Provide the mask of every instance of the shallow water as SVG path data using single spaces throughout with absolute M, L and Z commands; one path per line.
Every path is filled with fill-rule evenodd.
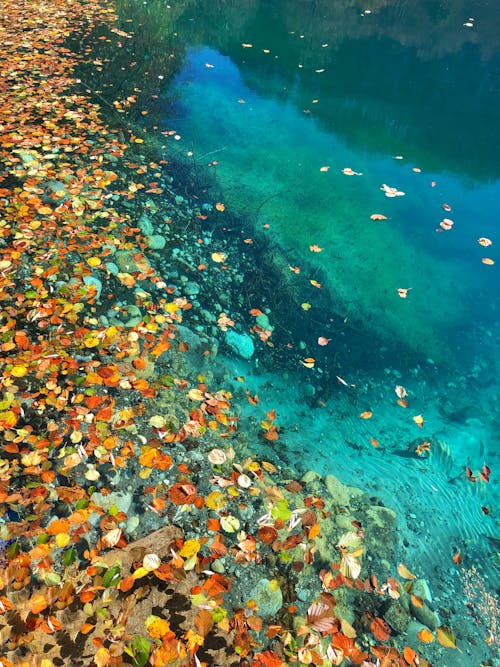
M 227 251 L 227 264 L 249 238 L 248 271 L 268 265 L 270 251 L 282 257 L 272 287 L 252 288 L 244 313 L 228 313 L 243 327 L 249 308 L 260 308 L 268 314 L 279 364 L 273 365 L 270 348 L 254 337 L 257 350 L 251 361 L 243 361 L 226 349 L 219 357 L 227 369 L 226 380 L 243 405 L 240 426 L 257 443 L 258 419 L 264 409 L 276 408 L 284 435 L 274 451 L 266 444 L 265 456 L 287 462 L 299 475 L 311 468 L 367 490 L 398 512 L 401 553 L 429 581 L 442 605 L 460 587 L 451 557 L 459 548 L 466 563 L 483 567 L 493 591 L 497 585 L 494 538 L 498 533 L 498 437 L 500 384 L 498 362 L 500 347 L 497 235 L 500 187 L 500 130 L 494 114 L 499 105 L 498 8 L 494 2 L 374 2 L 365 7 L 356 2 L 242 1 L 234 3 L 210 2 L 146 3 L 140 8 L 121 2 L 123 28 L 135 28 L 136 39 L 128 49 L 127 80 L 107 83 L 122 93 L 136 87 L 142 91 L 135 122 L 154 136 L 166 159 L 185 166 L 184 184 L 192 195 L 225 204 L 218 225 L 206 231 L 214 249 Z M 467 481 L 465 466 L 477 473 L 485 463 L 493 470 L 490 483 Z M 397 405 L 396 385 L 408 390 L 408 408 Z M 414 450 L 423 440 L 431 442 L 431 454 L 418 455 Z M 260 396 L 259 408 L 246 403 L 245 389 Z M 405 194 L 389 198 L 381 188 L 383 183 Z M 479 238 L 491 239 L 492 246 L 478 244 Z M 318 346 L 318 337 L 330 338 L 327 345 Z M 396 290 L 409 290 L 403 299 Z M 413 418 L 422 415 L 421 428 Z M 212 305 L 222 299 L 215 292 Z

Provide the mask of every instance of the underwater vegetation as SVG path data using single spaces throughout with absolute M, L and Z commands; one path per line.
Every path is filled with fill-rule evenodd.
M 229 379 L 224 353 L 246 360 L 268 355 L 267 366 L 285 365 L 277 341 L 288 338 L 253 298 L 261 287 L 255 266 L 245 270 L 253 245 L 269 254 L 267 279 L 279 275 L 284 259 L 262 240 L 248 236 L 232 245 L 207 232 L 207 221 L 218 226 L 228 202 L 175 186 L 190 180 L 158 152 L 149 134 L 126 113 L 142 95 L 158 95 L 159 76 L 175 76 L 177 67 L 166 54 L 151 78 L 144 68 L 145 89 L 117 97 L 111 107 L 96 81 L 80 79 L 79 72 L 106 69 L 108 60 L 94 58 L 91 41 L 99 41 L 112 57 L 134 39 L 134 26 L 118 24 L 114 4 L 92 0 L 14 0 L 0 10 L 1 44 L 0 227 L 0 667 L 208 666 L 359 665 L 366 667 L 453 665 L 476 650 L 493 658 L 498 650 L 498 601 L 481 571 L 469 567 L 457 549 L 449 566 L 461 575 L 471 615 L 456 629 L 449 607 L 437 604 L 418 563 L 399 561 L 397 515 L 375 495 L 342 481 L 343 465 L 324 476 L 311 469 L 298 474 L 281 448 L 288 436 L 279 410 L 268 406 L 240 374 Z M 487 464 L 462 470 L 463 481 L 482 491 L 495 475 Z M 435 448 L 446 458 L 446 446 L 423 438 L 409 446 L 408 456 L 420 463 Z M 317 361 L 298 345 L 292 352 L 301 371 L 315 371 Z M 407 390 L 396 384 L 397 409 L 410 407 Z M 247 408 L 258 414 L 253 430 L 240 427 Z M 315 330 L 317 346 L 327 349 L 333 339 Z M 158 129 L 167 146 L 178 140 L 175 133 Z M 425 418 L 415 410 L 411 425 L 423 429 Z M 358 416 L 368 424 L 377 411 L 366 408 Z M 337 375 L 335 385 L 348 390 L 352 383 Z M 321 290 L 321 275 L 310 279 L 311 290 Z M 383 185 L 385 196 L 402 196 L 399 190 Z M 400 286 L 395 297 L 410 298 L 409 287 Z M 284 264 L 290 278 L 301 272 L 297 266 Z M 231 306 L 239 298 L 243 315 L 236 317 Z M 308 252 L 320 255 L 323 247 L 311 242 Z M 307 317 L 308 301 L 302 301 L 300 316 Z M 358 176 L 346 167 L 342 176 Z

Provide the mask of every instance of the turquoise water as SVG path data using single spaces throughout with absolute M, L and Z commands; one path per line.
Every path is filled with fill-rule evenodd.
M 243 334 L 252 328 L 251 307 L 266 312 L 272 331 L 270 347 L 251 331 L 256 350 L 249 361 L 239 357 L 218 332 L 225 381 L 241 404 L 240 427 L 248 436 L 249 448 L 300 473 L 311 469 L 365 489 L 397 512 L 401 559 L 415 564 L 434 590 L 436 607 L 448 608 L 453 601 L 457 620 L 467 616 L 457 597 L 460 586 L 451 556 L 459 549 L 466 564 L 482 567 L 492 592 L 498 587 L 498 496 L 499 358 L 500 346 L 497 232 L 500 208 L 500 129 L 498 124 L 500 47 L 497 32 L 499 13 L 495 2 L 354 2 L 244 1 L 232 3 L 210 2 L 145 3 L 141 8 L 122 2 L 123 28 L 136 33 L 117 61 L 127 72 L 127 79 L 104 82 L 99 93 L 123 99 L 135 88 L 140 101 L 128 116 L 170 163 L 181 196 L 224 205 L 224 211 L 211 211 L 203 225 L 206 247 L 227 253 L 227 263 L 243 276 L 237 287 L 220 279 L 212 291 L 198 296 L 202 306 L 212 313 L 224 308 Z M 274 407 L 284 435 L 274 447 L 258 439 L 260 415 Z M 486 464 L 492 469 L 490 483 L 467 481 L 466 465 L 476 473 Z M 397 404 L 396 386 L 408 391 L 407 408 Z M 261 396 L 258 408 L 246 402 L 246 389 Z M 192 324 L 214 336 L 213 326 L 194 320 Z M 414 451 L 422 441 L 430 442 L 430 455 Z M 405 194 L 387 198 L 383 185 Z M 453 665 L 471 664 L 469 659 L 455 655 Z

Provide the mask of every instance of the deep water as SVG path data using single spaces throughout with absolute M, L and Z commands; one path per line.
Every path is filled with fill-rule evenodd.
M 242 0 L 230 3 L 214 1 L 118 3 L 122 29 L 130 34 L 118 54 L 99 52 L 112 60 L 114 79 L 94 68 L 85 81 L 108 103 L 136 96 L 126 121 L 145 136 L 148 149 L 165 160 L 183 205 L 190 201 L 207 202 L 207 220 L 201 220 L 201 244 L 225 255 L 229 278 L 219 275 L 212 291 L 194 292 L 201 309 L 214 317 L 225 311 L 240 333 L 250 333 L 256 349 L 250 360 L 237 355 L 209 317 L 185 317 L 188 328 L 220 337 L 219 360 L 225 368 L 223 380 L 241 404 L 239 428 L 248 435 L 249 450 L 292 467 L 299 476 L 311 469 L 360 487 L 398 513 L 399 559 L 414 564 L 433 589 L 435 608 L 454 608 L 455 619 L 467 620 L 458 569 L 451 558 L 459 551 L 465 565 L 480 568 L 492 593 L 498 589 L 498 507 L 500 356 L 498 223 L 500 210 L 499 42 L 497 2 L 352 1 Z M 263 442 L 257 436 L 263 412 L 275 408 L 282 434 L 278 443 Z M 260 341 L 251 308 L 267 314 L 271 337 Z M 468 481 L 466 467 L 477 477 L 485 464 L 492 470 L 490 481 Z M 170 247 L 158 252 L 158 262 L 168 266 Z M 246 391 L 260 396 L 258 407 L 247 402 Z M 454 665 L 471 664 L 469 660 L 454 653 Z M 197 281 L 196 271 L 186 270 L 190 281 Z M 416 451 L 426 441 L 429 450 Z

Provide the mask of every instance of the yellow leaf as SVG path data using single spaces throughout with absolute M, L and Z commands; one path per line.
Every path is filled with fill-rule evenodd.
M 16 365 L 12 367 L 11 371 L 11 375 L 18 378 L 23 377 L 26 375 L 27 371 L 27 367 L 24 365 Z
M 139 579 L 149 574 L 149 570 L 141 566 L 137 570 L 136 569 L 132 575 L 133 579 Z
M 219 252 L 213 252 L 211 255 L 212 260 L 217 263 L 221 263 L 225 261 L 226 257 L 225 253 Z
M 418 578 L 411 572 L 409 570 L 404 564 L 400 563 L 398 566 L 397 570 L 400 576 L 404 578 L 405 579 L 414 579 Z
M 68 545 L 71 539 L 69 534 L 67 533 L 58 533 L 55 537 L 55 542 L 58 547 L 64 547 Z
M 92 256 L 87 259 L 87 264 L 91 267 L 97 267 L 101 265 L 101 260 L 100 258 L 96 256 Z
M 98 667 L 105 667 L 109 664 L 110 660 L 110 656 L 109 651 L 104 647 L 99 648 L 94 657 L 94 660 L 97 666 Z
M 319 536 L 320 532 L 320 527 L 319 523 L 314 523 L 309 530 L 308 537 L 309 541 Z
M 225 210 L 225 205 L 223 203 L 219 202 L 218 201 L 215 205 L 215 207 L 218 211 L 222 211 L 221 212 Z
M 439 643 L 443 646 L 447 648 L 457 648 L 456 643 L 456 639 L 453 633 L 449 627 L 442 625 L 444 626 L 439 626 L 436 630 L 436 638 Z
M 430 643 L 434 641 L 434 637 L 432 633 L 427 628 L 423 628 L 418 632 L 417 636 L 420 641 L 424 643 Z
M 149 635 L 153 638 L 160 638 L 170 632 L 170 626 L 167 620 L 158 617 L 152 617 L 151 622 L 147 623 L 147 628 Z
M 219 510 L 223 508 L 226 504 L 227 500 L 225 496 L 222 492 L 218 491 L 213 491 L 205 498 L 205 503 L 208 509 L 215 510 Z
M 179 552 L 179 555 L 185 558 L 189 558 L 197 553 L 201 547 L 200 542 L 196 539 L 188 539 L 184 544 L 182 548 Z
M 203 392 L 196 388 L 194 388 L 189 390 L 188 395 L 189 399 L 195 401 L 203 401 L 205 397 Z

